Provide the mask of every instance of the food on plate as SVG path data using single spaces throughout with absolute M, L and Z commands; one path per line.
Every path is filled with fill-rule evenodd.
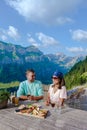
M 47 110 L 41 109 L 39 112 L 39 116 L 43 116 L 42 117 L 44 116 L 44 118 L 47 114 Z
M 39 112 L 35 109 L 34 108 L 33 113 L 34 115 L 38 115 Z
M 28 109 L 24 109 L 19 111 L 22 113 L 27 113 Z
M 34 110 L 31 108 L 27 110 L 27 113 L 30 113 Z
M 26 108 L 26 106 L 25 105 L 21 105 L 17 108 L 21 110 L 22 109 Z
M 45 118 L 47 114 L 48 111 L 44 109 L 42 109 L 37 105 L 28 105 L 24 106 L 26 105 L 21 105 L 21 107 L 20 105 L 18 109 L 20 109 L 20 113 L 25 114 L 29 114 L 33 116 L 44 117 Z

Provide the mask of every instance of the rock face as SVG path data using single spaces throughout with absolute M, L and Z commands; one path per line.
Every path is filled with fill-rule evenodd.
M 46 56 L 50 59 L 49 60 L 54 62 L 60 65 L 61 66 L 62 66 L 68 69 L 69 71 L 76 63 L 85 59 L 85 56 L 74 56 L 76 57 L 67 56 L 61 53 L 57 53 L 59 54 L 49 54 Z
M 18 63 L 31 62 L 42 61 L 47 59 L 45 55 L 37 48 L 35 46 L 23 47 L 18 45 L 14 45 L 9 43 L 1 42 L 0 40 L 0 63 L 4 64 L 13 63 Z
M 73 88 L 73 89 L 68 91 L 68 100 L 66 102 L 70 107 L 78 109 L 85 110 L 87 111 L 87 88 L 84 87 L 87 85 L 87 84 L 84 85 L 75 87 L 77 88 Z
M 54 54 L 45 55 L 36 47 L 35 46 L 23 47 L 19 45 L 15 45 L 10 43 L 7 43 L 0 41 L 0 82 L 8 82 L 18 80 L 20 81 L 25 79 L 25 70 L 29 68 L 31 68 L 35 69 L 37 76 L 37 78 L 44 82 L 44 83 L 48 83 L 51 82 L 51 78 L 53 71 L 58 70 L 63 72 L 64 74 L 68 72 L 75 63 L 79 61 L 84 59 L 84 57 L 73 57 L 67 56 L 63 54 L 59 53 L 54 55 Z
M 16 63 L 20 63 L 20 64 L 25 62 L 29 63 L 27 62 L 35 62 L 48 61 L 53 62 L 67 69 L 70 69 L 73 65 L 79 61 L 84 59 L 84 57 L 82 56 L 73 57 L 67 56 L 61 53 L 53 54 L 44 55 L 43 52 L 42 52 L 36 47 L 35 46 L 23 47 L 19 45 L 14 45 L 10 43 L 7 43 L 0 41 L 0 64 Z

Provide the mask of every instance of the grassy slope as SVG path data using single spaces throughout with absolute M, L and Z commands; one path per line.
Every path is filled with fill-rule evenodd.
M 0 88 L 8 88 L 20 86 L 19 85 L 20 82 L 18 81 L 14 81 L 16 82 L 6 83 L 0 83 Z
M 65 79 L 67 88 L 70 89 L 76 86 L 84 84 L 87 82 L 87 56 L 86 59 L 83 61 L 81 61 L 74 65 L 74 66 L 70 71 L 70 72 L 65 75 Z

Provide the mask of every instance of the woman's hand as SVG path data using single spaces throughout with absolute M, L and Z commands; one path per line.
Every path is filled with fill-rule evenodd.
M 47 106 L 51 105 L 50 104 L 50 100 L 47 100 L 45 104 Z
M 64 99 L 60 98 L 59 101 L 59 106 L 63 106 L 64 104 Z
M 49 106 L 50 103 L 47 101 L 45 103 L 46 106 Z

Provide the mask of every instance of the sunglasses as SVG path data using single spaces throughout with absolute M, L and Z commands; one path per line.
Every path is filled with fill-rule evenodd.
M 56 77 L 52 77 L 52 79 L 59 79 Z
M 35 77 L 37 75 L 32 75 L 32 77 Z

